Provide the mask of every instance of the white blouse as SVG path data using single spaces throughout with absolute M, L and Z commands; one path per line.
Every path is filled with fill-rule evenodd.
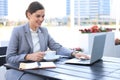
M 30 30 L 32 38 L 33 46 L 33 52 L 37 52 L 40 51 L 40 44 L 38 35 L 38 31 L 33 31 L 31 28 Z

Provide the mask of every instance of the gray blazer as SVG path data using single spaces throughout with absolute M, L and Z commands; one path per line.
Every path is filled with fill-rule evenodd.
M 33 45 L 31 36 L 29 24 L 27 22 L 27 24 L 20 26 L 14 28 L 12 34 L 9 44 L 8 49 L 7 47 L 7 51 L 6 55 L 7 53 L 6 59 L 7 63 L 9 63 L 13 65 L 19 66 L 19 64 L 21 61 L 25 61 L 25 59 L 24 59 L 27 53 L 28 54 L 33 52 Z M 49 34 L 47 30 L 47 28 L 39 27 L 38 33 L 40 42 L 40 48 L 41 50 L 39 51 L 46 51 L 49 47 L 49 49 L 54 50 L 58 53 L 56 54 L 62 55 L 71 56 L 72 50 L 68 49 L 64 47 L 58 43 L 54 41 L 54 40 Z M 6 78 L 7 76 L 8 75 L 15 76 L 11 74 L 8 74 L 7 73 Z M 10 80 L 18 80 L 16 79 L 12 79 L 8 78 Z M 21 71 L 19 75 L 22 75 Z

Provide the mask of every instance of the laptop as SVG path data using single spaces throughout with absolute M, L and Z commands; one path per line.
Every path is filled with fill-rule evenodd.
M 89 56 L 92 58 L 88 59 L 78 59 L 76 58 L 70 59 L 66 61 L 65 62 L 65 63 L 74 64 L 82 64 L 89 65 L 94 63 L 98 61 L 102 58 L 104 50 L 105 45 L 106 35 L 104 34 L 105 35 L 100 35 L 94 36 L 93 47 L 92 45 L 92 50 Z

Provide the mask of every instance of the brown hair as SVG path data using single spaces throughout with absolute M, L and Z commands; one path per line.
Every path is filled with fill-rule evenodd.
M 31 3 L 28 7 L 28 10 L 27 8 L 25 15 L 26 13 L 26 18 L 27 16 L 27 12 L 31 13 L 31 14 L 37 11 L 37 10 L 41 10 L 44 9 L 44 6 L 40 3 L 37 1 L 35 1 Z

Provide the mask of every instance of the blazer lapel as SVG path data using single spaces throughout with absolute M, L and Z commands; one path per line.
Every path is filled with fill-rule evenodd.
M 39 29 L 38 34 L 40 42 L 40 50 L 43 51 L 44 51 L 45 43 L 44 39 L 45 41 L 44 36 L 40 28 Z
M 33 48 L 32 39 L 29 27 L 28 23 L 24 28 L 25 32 L 25 36 L 28 43 L 31 49 L 31 52 L 33 52 Z

